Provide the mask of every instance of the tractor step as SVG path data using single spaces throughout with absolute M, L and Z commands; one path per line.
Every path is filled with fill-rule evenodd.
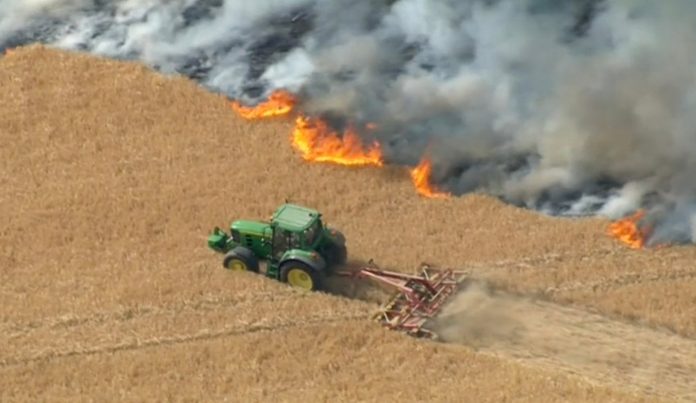
M 337 272 L 338 275 L 361 279 L 368 278 L 378 283 L 396 290 L 396 292 L 373 318 L 392 330 L 400 331 L 412 336 L 422 338 L 437 339 L 437 335 L 425 327 L 428 320 L 436 317 L 450 297 L 454 295 L 467 276 L 466 272 L 449 269 L 436 269 L 425 263 L 421 264 L 419 275 L 414 275 L 378 269 L 371 260 L 370 266 L 364 267 L 356 271 L 345 271 Z

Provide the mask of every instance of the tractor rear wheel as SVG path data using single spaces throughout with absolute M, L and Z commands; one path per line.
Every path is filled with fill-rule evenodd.
M 346 263 L 347 257 L 347 249 L 345 245 L 339 244 L 334 244 L 328 249 L 328 253 L 332 262 L 337 265 L 342 265 Z
M 319 282 L 320 278 L 316 270 L 309 265 L 303 262 L 292 260 L 281 265 L 280 270 L 280 280 L 294 287 L 309 291 L 314 291 L 320 288 Z
M 259 265 L 258 260 L 254 255 L 252 251 L 244 247 L 237 247 L 226 254 L 223 260 L 223 266 L 227 269 L 234 271 L 250 271 L 255 273 L 259 273 Z

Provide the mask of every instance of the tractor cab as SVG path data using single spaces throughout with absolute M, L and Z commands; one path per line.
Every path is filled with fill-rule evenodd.
M 323 224 L 321 218 L 321 213 L 315 210 L 300 206 L 291 204 L 284 204 L 277 209 L 272 216 L 270 224 L 273 231 L 273 239 L 274 253 L 276 250 L 275 246 L 287 246 L 292 249 L 314 250 L 320 244 L 323 231 Z

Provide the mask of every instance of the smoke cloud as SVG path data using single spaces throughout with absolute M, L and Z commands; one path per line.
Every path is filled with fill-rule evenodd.
M 434 163 L 435 182 L 452 193 L 485 192 L 515 204 L 552 214 L 600 214 L 615 218 L 644 207 L 655 230 L 650 242 L 693 242 L 696 235 L 696 119 L 696 31 L 696 2 L 689 0 L 399 0 L 395 1 L 339 0 L 228 0 L 118 1 L 0 0 L 0 49 L 34 42 L 116 58 L 141 60 L 161 72 L 185 74 L 210 89 L 251 104 L 258 101 L 281 87 L 300 95 L 304 112 L 323 116 L 337 127 L 346 122 L 377 124 L 376 138 L 382 143 L 388 162 L 415 165 L 427 150 Z

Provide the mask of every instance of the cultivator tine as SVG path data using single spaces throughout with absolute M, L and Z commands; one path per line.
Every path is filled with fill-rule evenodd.
M 456 291 L 461 282 L 466 276 L 465 272 L 454 271 L 450 269 L 440 270 L 432 268 L 429 264 L 423 263 L 419 274 L 415 275 L 379 270 L 371 259 L 369 267 L 365 267 L 355 274 L 358 277 L 368 277 L 385 285 L 395 288 L 397 291 L 373 318 L 392 330 L 401 331 L 413 336 L 436 339 L 438 335 L 424 327 L 427 321 L 435 317 L 440 311 L 447 301 Z

